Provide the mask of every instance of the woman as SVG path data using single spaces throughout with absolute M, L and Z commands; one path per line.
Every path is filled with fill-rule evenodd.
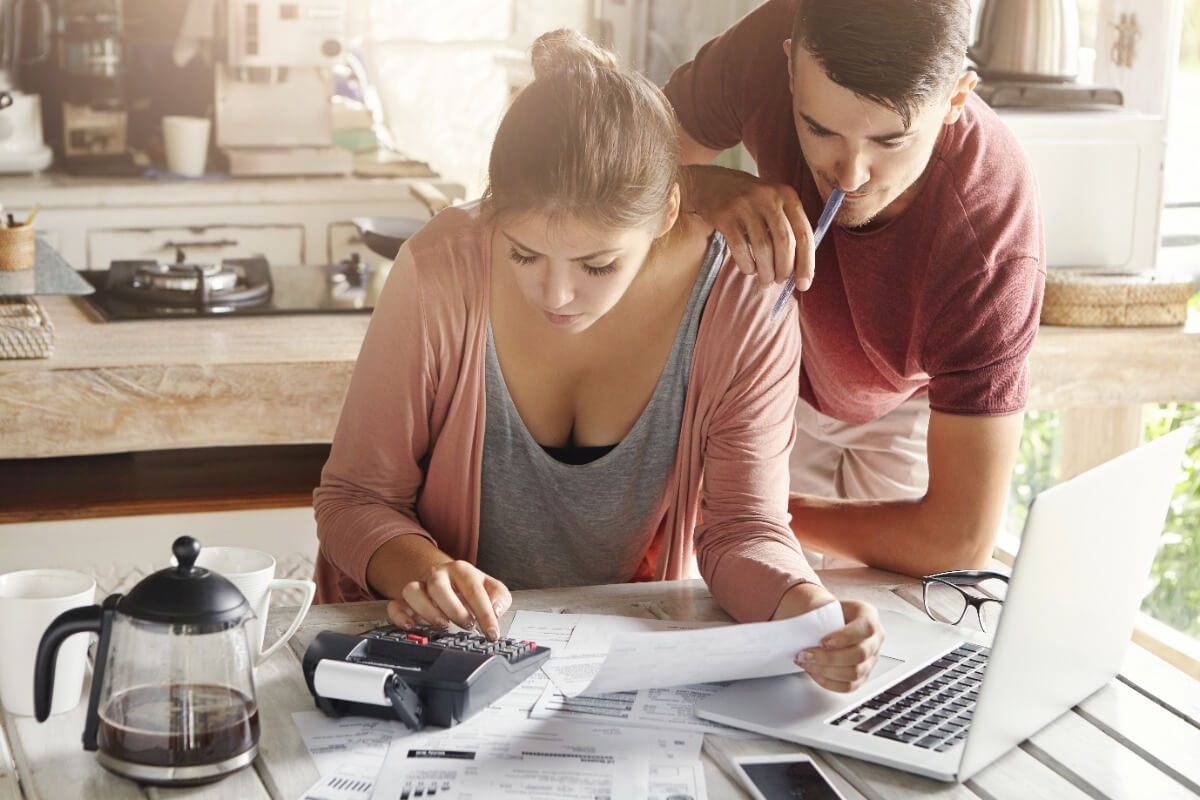
M 388 614 L 397 625 L 476 626 L 492 639 L 514 589 L 687 577 L 693 553 L 715 598 L 736 620 L 758 620 L 798 615 L 835 600 L 820 584 L 787 526 L 788 465 L 800 346 L 794 306 L 772 318 L 773 295 L 736 271 L 723 239 L 696 216 L 680 214 L 674 117 L 660 90 L 572 31 L 542 35 L 533 48 L 535 79 L 514 101 L 499 127 L 490 158 L 488 188 L 479 204 L 441 212 L 401 249 L 371 321 L 315 501 L 320 546 L 317 574 L 321 602 L 389 597 Z M 858 685 L 875 662 L 883 633 L 874 610 L 862 603 L 843 603 L 847 625 L 800 663 L 825 687 L 846 691 Z

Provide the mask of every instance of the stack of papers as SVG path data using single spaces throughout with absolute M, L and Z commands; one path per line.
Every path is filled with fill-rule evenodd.
M 753 736 L 694 717 L 694 704 L 734 680 L 797 672 L 794 655 L 844 623 L 837 603 L 790 620 L 742 625 L 670 621 L 599 615 L 568 615 L 518 611 L 507 635 L 552 647 L 553 656 L 544 668 L 489 708 L 456 727 L 412 733 L 396 722 L 358 717 L 332 719 L 319 712 L 299 712 L 293 716 L 322 778 L 301 800 L 394 800 L 405 796 L 591 799 L 600 796 L 656 799 L 674 796 L 706 797 L 700 753 L 704 732 Z

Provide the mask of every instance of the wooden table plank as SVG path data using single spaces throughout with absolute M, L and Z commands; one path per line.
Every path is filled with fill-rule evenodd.
M 8 742 L 8 737 L 4 720 L 0 714 L 0 800 L 21 800 L 22 796 L 17 771 Z
M 978 800 L 979 796 L 965 784 L 945 782 L 909 773 L 846 756 L 830 753 L 823 753 L 830 765 L 854 785 L 857 790 L 872 800 L 916 800 L 920 798 L 935 798 L 939 800 Z
M 107 800 L 143 800 L 146 796 L 138 784 L 111 774 L 96 763 L 96 754 L 83 749 L 81 740 L 86 714 L 86 699 L 73 710 L 49 717 L 45 723 L 39 723 L 32 717 L 8 717 L 8 726 L 13 735 L 12 745 L 26 800 L 61 800 L 65 798 L 103 798 Z
M 17 732 L 17 762 L 27 800 L 62 800 L 66 798 L 103 798 L 109 800 L 186 797 L 190 800 L 226 800 L 231 797 L 248 800 L 268 800 L 271 796 L 264 787 L 253 767 L 243 769 L 215 783 L 193 787 L 171 788 L 143 786 L 110 773 L 96 764 L 96 754 L 82 749 L 81 738 L 86 710 L 85 702 L 72 711 L 50 717 L 44 724 L 30 717 L 8 718 Z
M 1115 800 L 1172 800 L 1176 798 L 1194 800 L 1196 795 L 1188 788 L 1175 780 L 1076 713 L 1069 712 L 1030 738 L 1023 747 L 1038 759 L 1064 774 L 1073 776 L 1098 796 Z
M 1148 699 L 1132 688 L 1118 681 L 1114 681 L 1079 704 L 1076 710 L 1081 716 L 1199 795 L 1200 791 L 1200 729 Z
M 1121 680 L 1141 693 L 1152 701 L 1166 708 L 1195 726 L 1200 727 L 1200 685 L 1197 680 L 1142 647 L 1132 644 L 1127 649 L 1120 675 Z
M 186 800 L 229 800 L 233 798 L 240 800 L 271 800 L 271 796 L 264 787 L 256 769 L 252 766 L 240 770 L 213 783 L 190 787 L 164 787 L 148 786 L 144 787 L 147 797 L 153 800 L 173 800 L 186 798 Z
M 983 797 L 993 800 L 1008 798 L 1015 800 L 1088 800 L 1090 795 L 1037 759 L 1018 747 L 998 759 L 967 782 L 967 786 Z
M 49 717 L 43 724 L 30 717 L 6 716 L 5 723 L 12 736 L 12 745 L 23 794 L 18 791 L 13 797 L 29 800 L 62 800 L 66 798 L 103 798 L 107 800 L 137 800 L 185 797 L 189 800 L 224 800 L 231 797 L 248 800 L 268 800 L 270 796 L 252 766 L 241 770 L 215 783 L 193 787 L 172 788 L 143 786 L 108 772 L 97 763 L 95 753 L 83 750 L 81 738 L 87 709 L 87 687 L 85 683 L 83 699 L 75 709 Z M 0 780 L 0 798 L 4 798 L 4 784 Z
M 292 717 L 292 712 L 314 710 L 314 704 L 303 677 L 301 663 L 293 651 L 284 646 L 258 667 L 255 676 L 256 691 L 261 717 L 259 756 L 255 765 L 264 784 L 272 797 L 293 800 L 303 795 L 320 777 L 313 760 L 307 757 L 306 745 Z M 307 637 L 310 641 L 321 628 L 311 626 Z

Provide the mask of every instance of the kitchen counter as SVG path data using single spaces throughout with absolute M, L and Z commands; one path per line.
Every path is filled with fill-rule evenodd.
M 316 443 L 330 441 L 369 316 L 365 314 L 321 314 L 107 323 L 97 319 L 85 300 L 55 297 L 41 299 L 56 329 L 56 348 L 50 359 L 0 361 L 0 458 L 28 458 L 209 446 Z M 1126 329 L 1041 328 L 1031 358 L 1032 384 L 1030 407 L 1085 409 L 1098 418 L 1110 418 L 1144 402 L 1200 401 L 1200 318 L 1193 315 L 1186 327 Z M 1106 450 L 1126 447 L 1115 440 Z M 1094 445 L 1097 433 L 1086 437 Z
M 40 300 L 55 327 L 55 352 L 47 359 L 0 361 L 0 458 L 24 458 L 227 445 L 329 442 L 369 316 L 353 313 L 117 322 L 101 322 L 84 300 L 53 296 Z

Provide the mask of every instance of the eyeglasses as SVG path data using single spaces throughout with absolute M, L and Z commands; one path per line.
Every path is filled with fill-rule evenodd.
M 988 581 L 997 580 L 1007 586 L 1009 575 L 989 570 L 955 570 L 923 576 L 923 605 L 928 616 L 933 620 L 955 625 L 963 619 L 969 606 L 975 608 L 980 628 L 984 631 L 994 630 L 1002 609 L 1003 597 L 994 595 L 1003 593 L 998 591 L 989 591 L 988 586 L 981 589 L 984 594 L 973 594 L 963 590 L 963 586 L 978 587 Z M 996 583 L 990 588 L 999 589 Z

